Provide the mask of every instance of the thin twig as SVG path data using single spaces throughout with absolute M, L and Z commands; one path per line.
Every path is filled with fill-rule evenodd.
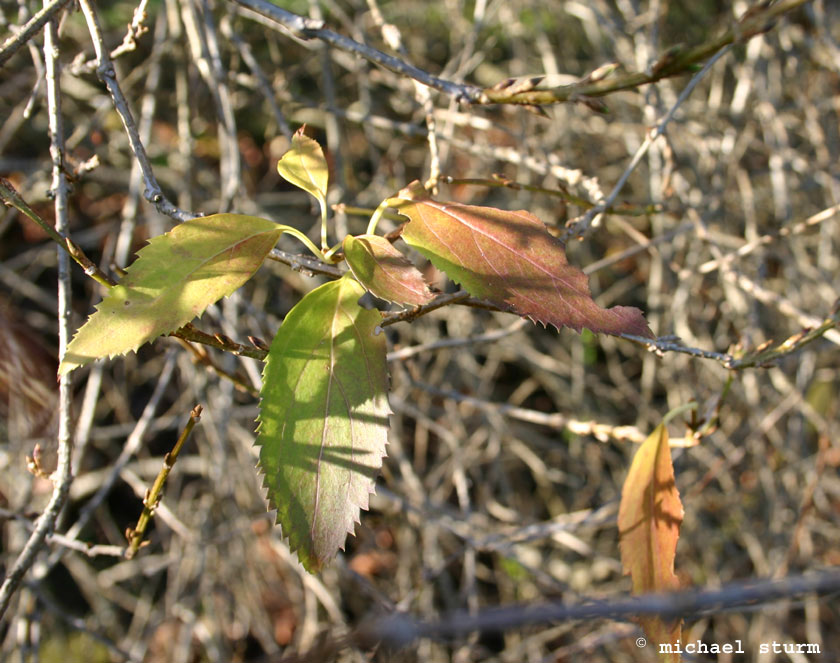
M 53 2 L 45 6 L 30 19 L 23 28 L 6 40 L 0 48 L 0 67 L 9 59 L 24 45 L 36 35 L 47 22 L 51 20 L 54 16 L 70 2 L 70 0 L 53 0 Z
M 491 179 L 473 178 L 457 178 L 450 176 L 441 176 L 441 181 L 447 184 L 480 186 L 502 188 L 508 188 L 516 191 L 523 190 L 554 196 L 588 210 L 595 207 L 594 203 L 565 189 L 553 189 L 537 186 L 518 183 L 501 174 L 494 174 Z M 623 216 L 641 216 L 662 212 L 662 206 L 658 204 L 653 204 L 641 206 L 623 203 L 616 206 L 609 206 L 604 209 L 604 214 L 619 214 Z
M 678 342 L 679 339 L 671 337 L 660 337 L 655 339 L 651 339 L 628 334 L 620 334 L 619 337 L 637 344 L 644 346 L 650 351 L 658 356 L 662 356 L 668 352 L 673 352 L 685 354 L 696 357 L 715 360 L 720 362 L 727 366 L 735 360 L 734 355 L 685 346 Z
M 762 286 L 754 280 L 743 274 L 731 272 L 726 275 L 727 279 L 736 282 L 738 286 L 755 297 L 759 302 L 773 307 L 784 315 L 793 319 L 800 325 L 805 328 L 805 333 L 810 335 L 812 330 L 821 330 L 818 335 L 824 335 L 826 339 L 836 345 L 840 346 L 840 332 L 834 329 L 837 324 L 837 301 L 833 306 L 832 310 L 826 318 L 820 319 L 803 311 L 789 299 Z M 794 343 L 789 338 L 784 344 Z
M 430 159 L 430 173 L 423 187 L 435 195 L 441 172 L 440 165 L 440 153 L 436 129 L 436 121 L 434 115 L 434 107 L 429 88 L 414 79 L 415 96 L 418 104 L 424 108 Z M 386 23 L 375 0 L 368 0 L 368 5 L 375 24 L 379 27 L 382 37 L 389 47 L 403 57 L 407 57 L 408 53 L 405 47 L 398 27 L 394 24 Z
M 220 152 L 219 165 L 221 185 L 219 211 L 224 212 L 229 211 L 240 186 L 241 172 L 238 145 L 236 134 L 236 121 L 218 46 L 215 27 L 211 13 L 206 5 L 200 16 L 195 2 L 183 2 L 181 6 L 181 17 L 187 36 L 193 59 L 214 103 L 219 121 L 217 125 Z
M 383 319 L 379 326 L 383 328 L 401 321 L 412 321 L 421 316 L 448 305 L 455 303 L 463 303 L 471 297 L 466 290 L 460 290 L 454 293 L 440 295 L 427 304 L 422 305 L 394 313 L 387 314 Z
M 257 389 L 245 381 L 242 376 L 224 369 L 218 365 L 201 345 L 195 345 L 191 342 L 184 340 L 183 335 L 186 328 L 182 328 L 171 335 L 177 338 L 187 350 L 193 354 L 194 362 L 202 364 L 232 383 L 237 390 L 256 397 L 260 394 Z M 217 341 L 220 345 L 214 347 L 237 354 L 242 354 L 238 349 L 229 347 L 227 343 L 249 350 L 251 349 L 237 344 L 226 336 L 221 334 L 211 337 L 190 326 L 190 331 L 198 332 L 204 338 L 197 343 L 204 343 L 204 339 Z M 263 348 L 257 348 L 263 357 L 251 357 L 257 359 L 264 358 L 264 352 Z
M 84 554 L 89 557 L 107 556 L 120 557 L 124 556 L 124 547 L 111 545 L 101 545 L 86 543 L 77 539 L 72 539 L 61 534 L 54 532 L 47 535 L 46 540 L 50 545 L 55 544 Z M 31 518 L 24 514 L 10 511 L 4 509 L 0 509 L 0 519 L 13 519 L 23 524 L 30 532 L 34 530 L 35 524 Z
M 222 33 L 237 49 L 256 80 L 257 86 L 268 104 L 280 132 L 291 141 L 293 132 L 280 108 L 274 93 L 272 85 L 259 63 L 252 50 L 250 44 L 240 38 L 231 25 L 232 21 L 231 16 L 227 15 L 222 18 L 220 25 Z
M 165 12 L 159 12 L 157 18 L 154 37 L 154 42 L 149 60 L 149 70 L 145 83 L 145 88 L 141 104 L 138 133 L 141 142 L 146 143 L 150 140 L 153 122 L 158 100 L 160 98 L 159 89 L 161 78 L 161 57 L 165 50 L 165 41 L 167 37 L 167 20 Z M 123 266 L 128 263 L 136 229 L 142 180 L 142 175 L 139 161 L 134 160 L 129 178 L 129 190 L 122 208 L 122 217 L 114 251 L 114 263 Z M 136 22 L 143 3 L 135 11 L 134 17 Z M 131 25 L 125 39 L 133 32 Z
M 583 236 L 591 226 L 596 225 L 606 210 L 612 206 L 632 173 L 647 153 L 652 144 L 665 133 L 667 127 L 677 110 L 688 97 L 703 77 L 709 72 L 716 62 L 730 50 L 731 46 L 727 46 L 715 54 L 706 64 L 701 71 L 695 74 L 683 90 L 676 101 L 656 126 L 647 135 L 609 195 L 597 205 L 588 210 L 579 220 L 572 222 L 561 239 L 567 240 L 576 236 Z
M 12 597 L 43 547 L 68 496 L 73 477 L 72 472 L 72 383 L 69 375 L 63 375 L 59 381 L 58 426 L 58 466 L 52 477 L 53 489 L 48 503 L 23 548 L 0 587 L 0 619 L 6 611 Z M 59 82 L 60 66 L 57 31 L 55 23 L 51 21 L 46 26 L 44 48 L 46 67 L 47 100 L 50 132 L 50 152 L 52 160 L 52 186 L 55 214 L 55 234 L 66 235 L 68 227 L 68 188 L 64 168 L 64 130 Z M 64 357 L 70 337 L 71 293 L 71 274 L 68 254 L 58 249 L 58 292 L 59 360 Z
M 335 278 L 340 278 L 344 272 L 336 266 L 320 261 L 313 257 L 308 255 L 293 254 L 278 249 L 274 249 L 269 253 L 268 258 L 290 266 L 293 270 L 309 276 L 319 274 Z
M 401 361 L 421 353 L 440 349 L 457 347 L 497 341 L 519 331 L 531 323 L 525 318 L 519 318 L 507 327 L 464 338 L 456 338 L 440 339 L 436 341 L 404 348 L 392 351 L 387 354 L 387 361 Z
M 114 463 L 108 475 L 95 494 L 85 505 L 76 521 L 66 534 L 68 538 L 75 540 L 93 516 L 96 510 L 110 493 L 119 476 L 121 471 L 138 450 L 154 418 L 158 406 L 171 380 L 175 365 L 175 354 L 169 353 L 154 390 L 133 430 L 129 436 L 120 454 Z M 53 567 L 61 558 L 63 551 L 56 551 L 50 558 L 49 568 Z
M 135 51 L 137 47 L 137 39 L 144 35 L 149 29 L 144 23 L 149 16 L 145 10 L 149 0 L 140 0 L 140 4 L 134 10 L 132 22 L 127 26 L 127 30 L 122 42 L 110 52 L 111 59 L 115 60 L 127 53 Z M 75 75 L 94 72 L 97 67 L 97 59 L 95 58 L 82 62 L 81 52 L 74 62 L 70 65 L 69 70 Z M 158 13 L 159 18 L 165 15 Z M 153 50 L 157 50 L 157 46 L 153 46 Z
M 126 560 L 134 557 L 141 546 L 147 528 L 161 499 L 164 486 L 169 474 L 177 459 L 183 445 L 200 419 L 202 408 L 199 404 L 191 412 L 189 421 L 182 432 L 172 450 L 164 456 L 164 463 L 151 489 L 147 493 L 143 501 L 144 508 L 134 529 L 129 528 L 126 533 L 130 545 L 125 551 Z
M 84 253 L 66 234 L 66 225 L 64 231 L 60 232 L 51 226 L 31 208 L 15 189 L 8 180 L 0 177 L 0 198 L 7 205 L 15 208 L 33 221 L 46 232 L 49 237 L 55 241 L 62 250 L 76 261 L 86 274 L 105 287 L 111 287 L 116 284 L 94 263 Z
M 665 78 L 684 74 L 708 58 L 716 59 L 721 52 L 733 44 L 747 40 L 768 30 L 777 18 L 802 6 L 812 0 L 783 0 L 773 5 L 748 10 L 736 25 L 715 39 L 695 47 L 687 48 L 678 46 L 665 50 L 646 72 L 633 72 L 620 76 L 611 75 L 616 67 L 612 65 L 600 68 L 577 83 L 550 89 L 536 89 L 543 80 L 542 76 L 521 80 L 508 79 L 493 87 L 485 89 L 475 86 L 457 83 L 434 76 L 406 62 L 325 28 L 323 22 L 291 13 L 263 0 L 231 0 L 242 6 L 280 25 L 301 40 L 319 39 L 337 48 L 362 57 L 397 74 L 407 76 L 422 84 L 450 95 L 457 101 L 475 104 L 513 104 L 533 106 L 566 102 L 583 102 L 597 110 L 604 110 L 603 105 L 595 99 L 621 90 L 633 89 Z
M 114 49 L 110 54 L 112 59 L 116 59 L 125 53 L 136 50 L 137 44 L 137 39 L 148 31 L 148 27 L 143 24 L 148 17 L 146 9 L 149 0 L 141 0 L 134 11 L 132 21 L 129 25 L 126 33 L 121 44 Z
M 198 329 L 192 323 L 188 323 L 176 331 L 170 334 L 186 341 L 196 342 L 238 355 L 246 356 L 252 358 L 262 360 L 266 357 L 266 352 L 257 346 L 246 346 L 235 342 L 222 334 L 211 335 Z
M 840 334 L 834 329 L 840 325 L 840 299 L 838 299 L 828 317 L 817 324 L 793 335 L 780 343 L 766 347 L 761 347 L 740 357 L 734 358 L 725 365 L 732 370 L 740 370 L 751 367 L 765 367 L 775 365 L 779 360 L 824 336 L 836 344 L 840 341 Z
M 79 0 L 80 5 L 89 29 L 97 59 L 97 74 L 106 86 L 112 99 L 114 107 L 121 119 L 133 152 L 140 166 L 145 184 L 144 196 L 159 212 L 180 222 L 194 218 L 198 215 L 180 209 L 170 202 L 165 196 L 155 176 L 139 134 L 136 124 L 117 80 L 114 67 L 104 41 L 96 12 L 90 0 Z
M 78 245 L 52 228 L 28 205 L 7 180 L 0 178 L 0 199 L 19 210 L 45 230 L 58 245 L 83 268 L 86 274 L 108 289 L 117 283 L 101 270 L 84 252 Z M 194 327 L 191 323 L 187 324 L 170 334 L 184 341 L 192 341 L 211 346 L 224 351 L 261 360 L 265 358 L 266 352 L 259 348 L 239 344 L 224 336 L 208 334 Z M 277 259 L 288 264 L 298 271 L 311 269 L 338 278 L 342 272 L 336 268 L 306 256 L 298 256 L 274 250 L 278 255 Z M 210 360 L 201 360 L 224 377 L 228 377 L 249 392 L 249 387 L 218 367 Z
M 708 274 L 722 267 L 726 267 L 734 261 L 751 253 L 757 248 L 771 243 L 777 239 L 801 233 L 806 229 L 833 218 L 840 212 L 840 203 L 827 208 L 793 225 L 783 227 L 776 231 L 758 237 L 746 243 L 734 251 L 712 260 L 706 262 L 699 266 L 696 271 L 700 274 Z M 680 278 L 686 278 L 689 274 L 689 270 L 683 270 L 680 274 Z
M 231 0 L 238 4 L 275 22 L 290 32 L 296 37 L 304 40 L 318 39 L 337 48 L 360 56 L 395 73 L 414 79 L 427 86 L 441 91 L 453 97 L 457 100 L 472 103 L 481 103 L 482 91 L 480 87 L 459 84 L 436 77 L 402 60 L 325 28 L 323 22 L 294 14 L 264 0 Z
M 412 385 L 427 392 L 456 402 L 470 405 L 484 411 L 499 413 L 511 418 L 560 430 L 565 429 L 579 435 L 591 435 L 600 441 L 605 442 L 611 439 L 620 440 L 627 440 L 637 443 L 643 442 L 647 436 L 635 426 L 615 426 L 594 421 L 582 421 L 570 418 L 561 413 L 547 413 L 520 407 L 505 403 L 493 403 L 458 392 L 440 389 L 431 385 L 416 382 Z
M 779 17 L 795 10 L 812 0 L 783 0 L 774 4 L 750 8 L 741 18 L 736 25 L 710 41 L 694 47 L 673 46 L 662 53 L 645 72 L 631 72 L 621 75 L 612 75 L 615 68 L 612 64 L 602 67 L 578 82 L 549 89 L 535 89 L 541 78 L 505 81 L 495 87 L 482 91 L 483 103 L 504 103 L 538 105 L 577 101 L 589 105 L 595 110 L 606 110 L 596 99 L 622 90 L 634 89 L 667 78 L 688 73 L 696 66 L 710 58 L 716 59 L 723 50 L 734 44 L 746 41 L 767 31 Z

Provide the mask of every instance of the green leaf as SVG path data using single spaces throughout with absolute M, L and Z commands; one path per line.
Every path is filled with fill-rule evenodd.
M 273 341 L 264 369 L 257 443 L 260 447 L 260 464 L 270 506 L 278 510 L 277 519 L 305 568 L 314 573 L 335 556 L 358 520 L 360 509 L 365 510 L 384 456 L 388 429 L 387 372 L 385 334 L 375 332 L 382 316 L 375 310 L 364 310 L 356 303 L 365 290 L 347 275 L 311 291 L 289 312 Z
M 680 584 L 674 572 L 675 553 L 684 511 L 676 486 L 667 430 L 661 423 L 636 452 L 623 487 L 619 510 L 618 523 L 622 564 L 625 572 L 631 575 L 634 594 L 667 592 L 678 589 Z M 665 621 L 656 615 L 639 618 L 648 637 L 655 645 L 678 642 L 681 636 L 681 620 Z M 660 660 L 678 663 L 680 654 L 660 654 Z
M 230 214 L 219 214 L 191 220 L 183 223 L 164 235 L 151 239 L 148 245 L 139 251 L 137 259 L 129 268 L 119 284 L 110 289 L 96 311 L 75 335 L 59 368 L 60 375 L 100 358 L 124 354 L 157 337 L 175 330 L 199 315 L 210 305 L 233 292 L 251 278 L 286 228 L 262 218 Z
M 290 183 L 302 189 L 317 198 L 322 208 L 322 213 L 326 212 L 327 206 L 326 197 L 328 185 L 328 166 L 321 147 L 316 141 L 303 134 L 305 127 L 301 127 L 293 136 L 291 149 L 286 152 L 278 162 L 277 169 L 279 174 Z
M 653 336 L 640 310 L 630 307 L 601 308 L 592 299 L 585 273 L 567 264 L 563 243 L 548 233 L 542 222 L 527 211 L 509 211 L 449 202 L 438 202 L 428 197 L 419 184 L 413 183 L 388 202 L 411 220 L 401 233 L 405 241 L 416 248 L 436 266 L 473 295 L 541 323 L 560 327 L 566 326 L 580 332 L 583 327 L 599 333 L 620 334 L 625 333 L 649 337 Z
M 422 305 L 431 301 L 434 297 L 419 270 L 385 238 L 377 235 L 362 235 L 357 237 L 347 236 L 342 244 L 346 261 L 355 277 L 368 290 L 381 299 L 402 304 L 415 305 Z

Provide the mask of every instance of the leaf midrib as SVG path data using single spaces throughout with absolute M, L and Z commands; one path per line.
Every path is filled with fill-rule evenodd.
M 558 287 L 557 282 L 561 283 L 568 290 L 585 299 L 587 294 L 569 285 L 568 281 L 554 274 L 547 268 L 531 259 L 528 255 L 520 252 L 501 241 L 495 236 L 468 222 L 451 209 L 455 205 L 443 205 L 437 204 L 433 201 L 424 201 L 423 204 L 427 204 L 445 214 L 468 229 L 471 233 L 472 238 L 484 261 L 496 274 L 500 279 L 505 280 L 505 276 L 498 271 L 491 261 L 487 259 L 484 252 L 475 240 L 475 235 L 479 235 L 489 240 L 518 258 L 524 258 L 526 262 L 545 274 L 550 280 L 557 296 L 558 296 L 567 308 L 575 309 L 564 294 Z M 424 218 L 424 225 L 435 235 L 436 239 L 450 251 L 452 255 L 458 259 L 462 268 L 469 270 L 463 259 L 438 233 Z M 540 302 L 531 297 L 526 291 L 512 285 L 509 289 L 538 309 L 542 306 Z M 422 209 L 419 214 L 423 214 Z
M 164 286 L 158 289 L 158 294 L 151 299 L 143 302 L 143 306 L 151 306 L 157 303 L 166 296 L 178 291 L 178 286 L 190 280 L 193 275 L 224 253 L 230 251 L 235 247 L 250 241 L 262 235 L 270 233 L 278 232 L 282 234 L 282 230 L 277 228 L 254 233 L 214 253 L 203 260 L 194 268 L 186 272 L 176 280 L 168 283 Z M 143 285 L 126 283 L 121 285 L 127 290 L 136 289 Z M 153 257 L 149 260 L 157 259 Z M 131 276 L 130 271 L 128 276 Z

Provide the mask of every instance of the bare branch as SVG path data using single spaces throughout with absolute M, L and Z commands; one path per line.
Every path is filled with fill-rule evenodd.
M 159 212 L 181 222 L 194 218 L 199 215 L 179 209 L 166 198 L 155 176 L 139 134 L 136 124 L 117 80 L 115 70 L 108 51 L 105 45 L 96 12 L 90 0 L 80 0 L 80 4 L 90 32 L 97 58 L 97 74 L 106 86 L 112 98 L 114 106 L 122 121 L 133 152 L 140 166 L 145 184 L 144 197 L 157 208 Z
M 231 0 L 234 2 L 275 22 L 300 39 L 319 39 L 337 48 L 360 56 L 395 73 L 409 77 L 427 86 L 441 91 L 453 97 L 458 101 L 473 103 L 483 103 L 483 93 L 480 87 L 459 84 L 436 77 L 402 60 L 325 28 L 323 22 L 294 14 L 264 0 Z
M 669 77 L 684 74 L 711 57 L 717 58 L 720 52 L 733 44 L 745 41 L 770 29 L 777 18 L 802 6 L 812 0 L 784 0 L 773 5 L 754 8 L 745 13 L 738 24 L 715 39 L 695 47 L 687 48 L 676 46 L 662 53 L 647 72 L 632 72 L 622 76 L 612 76 L 615 67 L 611 65 L 600 68 L 577 83 L 546 90 L 537 88 L 543 77 L 532 77 L 524 80 L 508 79 L 493 87 L 484 89 L 476 86 L 460 84 L 433 76 L 413 65 L 325 28 L 323 21 L 303 17 L 284 10 L 264 0 L 232 0 L 240 5 L 277 23 L 299 40 L 319 39 L 340 49 L 360 56 L 397 74 L 407 76 L 422 84 L 448 94 L 457 101 L 475 104 L 511 104 L 535 106 L 565 102 L 582 102 L 597 110 L 603 110 L 603 105 L 595 99 L 621 90 L 633 89 Z
M 729 51 L 730 47 L 728 46 L 714 55 L 706 64 L 689 82 L 683 90 L 676 101 L 655 128 L 649 131 L 644 141 L 636 152 L 622 175 L 608 196 L 597 205 L 589 209 L 580 220 L 573 222 L 564 234 L 563 239 L 567 240 L 572 237 L 584 235 L 591 225 L 597 225 L 604 212 L 613 204 L 632 173 L 647 153 L 652 144 L 665 133 L 667 127 L 677 110 L 688 97 L 702 78 L 707 74 L 718 60 Z
M 14 55 L 17 51 L 37 34 L 44 25 L 49 21 L 62 9 L 71 1 L 69 0 L 54 0 L 53 2 L 45 6 L 28 21 L 26 25 L 15 34 L 8 38 L 0 49 L 0 67 Z
M 36 523 L 23 549 L 0 587 L 0 618 L 6 612 L 12 597 L 43 547 L 68 496 L 73 477 L 72 472 L 72 425 L 71 404 L 72 400 L 71 379 L 69 375 L 63 375 L 59 382 L 58 466 L 52 477 L 53 487 L 49 502 Z M 54 22 L 49 22 L 46 28 L 44 45 L 50 138 L 50 152 L 52 160 L 52 186 L 56 219 L 55 232 L 59 235 L 66 235 L 68 227 L 68 187 L 64 167 L 64 130 L 59 82 L 60 70 L 57 30 Z M 59 359 L 64 356 L 70 337 L 71 293 L 71 274 L 68 253 L 58 248 L 58 293 Z
M 780 580 L 756 580 L 734 583 L 720 589 L 690 590 L 665 594 L 650 594 L 621 598 L 612 601 L 594 600 L 572 604 L 561 602 L 507 606 L 490 609 L 474 614 L 463 612 L 451 613 L 433 621 L 418 620 L 408 615 L 398 614 L 372 619 L 358 630 L 355 638 L 356 642 L 373 643 L 380 642 L 391 647 L 404 647 L 421 638 L 441 639 L 472 632 L 503 631 L 521 627 L 582 620 L 605 619 L 628 621 L 643 615 L 656 615 L 665 619 L 698 617 L 704 614 L 747 610 L 757 605 L 814 594 L 823 596 L 840 592 L 840 572 L 833 571 L 812 575 L 792 577 Z
M 511 80 L 483 91 L 483 103 L 506 103 L 530 105 L 540 105 L 564 102 L 582 102 L 600 111 L 596 99 L 618 91 L 633 89 L 667 78 L 691 72 L 694 67 L 719 53 L 728 46 L 748 40 L 769 30 L 776 19 L 806 4 L 812 0 L 784 0 L 775 4 L 764 3 L 747 11 L 737 24 L 715 39 L 694 47 L 675 46 L 662 53 L 649 69 L 643 72 L 632 72 L 619 76 L 610 75 L 615 68 L 611 65 L 600 68 L 579 82 L 546 90 L 534 89 L 539 83 L 539 79 L 521 81 Z

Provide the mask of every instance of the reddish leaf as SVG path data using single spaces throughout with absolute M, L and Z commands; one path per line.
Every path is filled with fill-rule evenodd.
M 635 455 L 623 487 L 618 520 L 621 556 L 624 572 L 631 575 L 634 594 L 671 591 L 679 588 L 679 582 L 674 573 L 674 561 L 680 526 L 683 518 L 683 508 L 676 488 L 667 430 L 661 423 L 641 446 Z M 649 640 L 656 646 L 667 643 L 676 644 L 681 636 L 681 620 L 666 622 L 656 616 L 639 618 Z M 662 661 L 680 661 L 680 654 L 660 654 Z
M 383 237 L 372 235 L 362 235 L 357 237 L 347 236 L 343 243 L 345 258 L 353 274 L 365 288 L 381 299 L 401 304 L 418 305 L 426 304 L 434 298 L 420 271 Z
M 403 238 L 430 259 L 432 263 L 473 295 L 544 324 L 550 324 L 558 328 L 566 326 L 579 331 L 583 328 L 616 335 L 626 333 L 648 337 L 652 335 L 640 310 L 629 307 L 600 308 L 591 297 L 586 274 L 567 264 L 563 243 L 548 233 L 543 223 L 527 211 L 514 212 L 450 202 L 440 202 L 430 199 L 418 184 L 414 182 L 389 203 L 410 219 L 403 231 Z

